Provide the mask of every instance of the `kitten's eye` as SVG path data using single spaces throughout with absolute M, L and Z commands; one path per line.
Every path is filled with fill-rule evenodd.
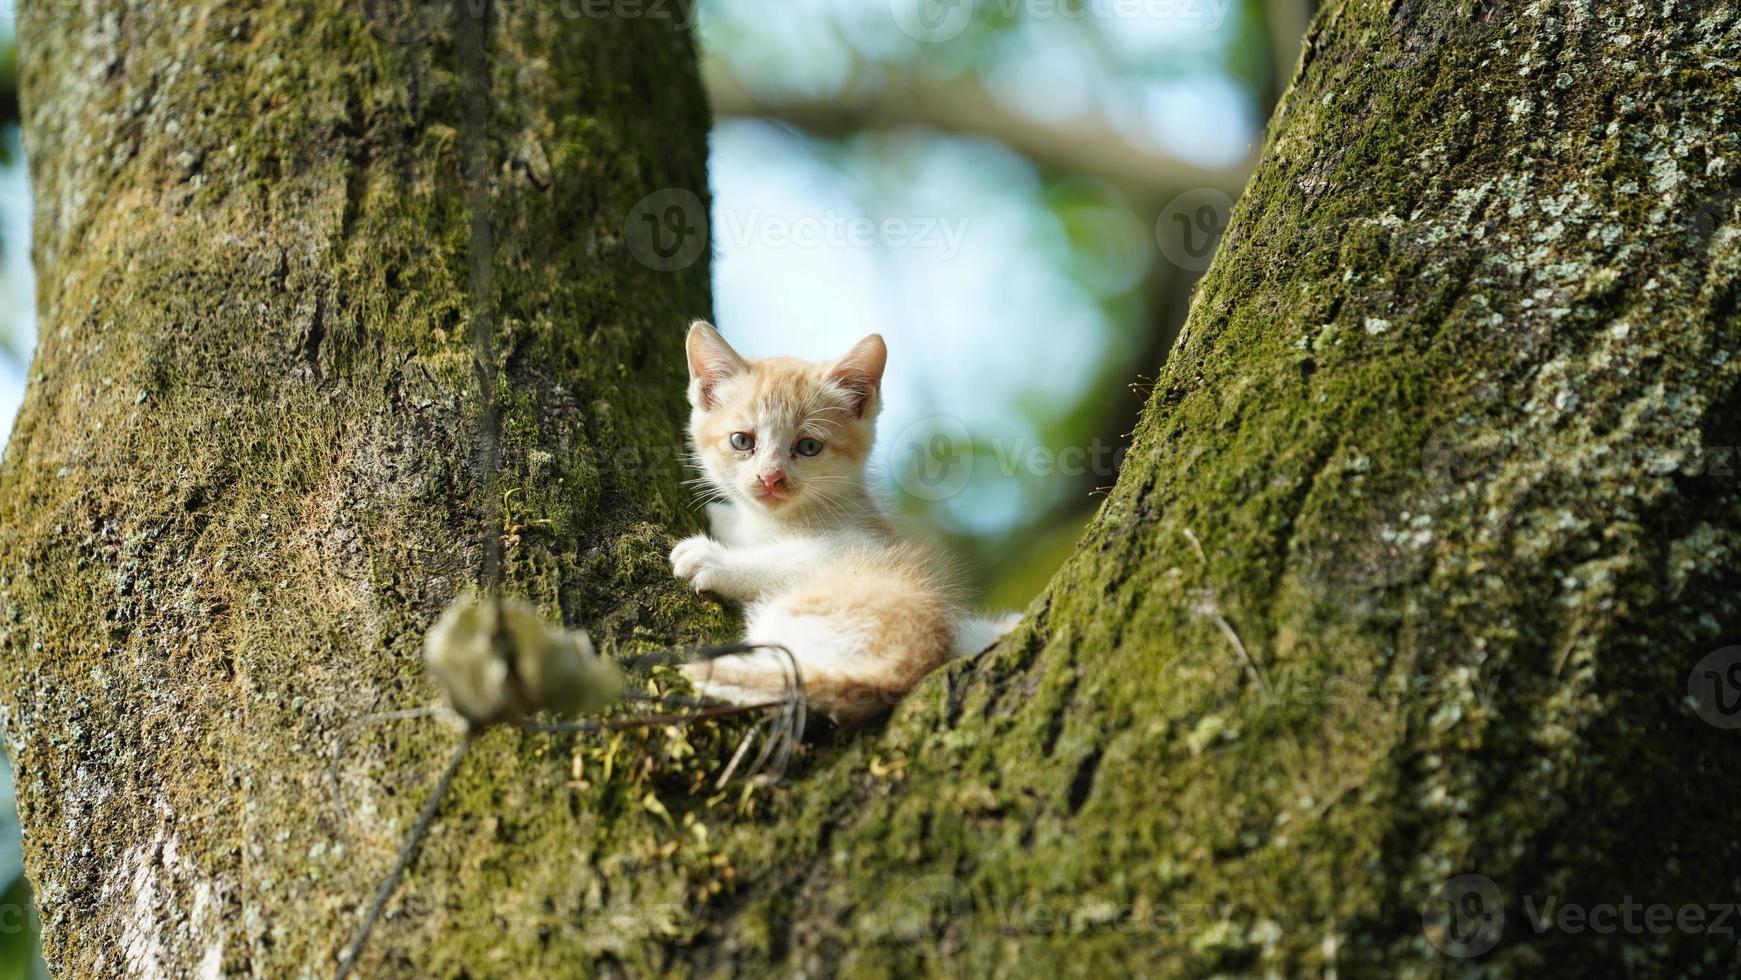
M 819 440 L 812 438 L 802 438 L 795 444 L 794 449 L 797 454 L 809 457 L 818 455 L 824 449 L 824 444 Z
M 755 444 L 755 438 L 752 434 L 744 432 L 735 432 L 730 435 L 730 443 L 733 448 L 739 451 L 748 451 L 752 450 Z

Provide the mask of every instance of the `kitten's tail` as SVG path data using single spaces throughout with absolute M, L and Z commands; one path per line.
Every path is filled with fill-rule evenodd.
M 1011 612 L 988 617 L 980 616 L 966 616 L 957 622 L 953 651 L 955 657 L 971 656 L 986 650 L 1017 625 L 1022 617 L 1021 613 Z

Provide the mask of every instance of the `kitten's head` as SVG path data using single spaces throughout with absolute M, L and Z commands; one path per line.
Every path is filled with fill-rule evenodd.
M 747 360 L 738 355 L 711 325 L 698 320 L 691 325 L 686 344 L 690 379 L 688 394 L 692 409 L 690 435 L 701 467 L 709 483 L 740 505 L 781 517 L 792 516 L 846 497 L 863 485 L 865 463 L 874 439 L 874 422 L 887 352 L 881 336 L 873 334 L 858 342 L 844 357 L 829 363 L 812 363 L 790 358 Z

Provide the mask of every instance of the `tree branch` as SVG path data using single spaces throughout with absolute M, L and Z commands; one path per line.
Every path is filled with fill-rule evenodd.
M 728 68 L 715 61 L 705 66 L 705 80 L 715 118 L 758 118 L 786 122 L 818 135 L 840 135 L 864 129 L 890 129 L 912 126 L 995 140 L 1049 170 L 1093 175 L 1114 184 L 1138 202 L 1155 202 L 1193 188 L 1216 187 L 1233 193 L 1241 186 L 1251 167 L 1208 168 L 1145 150 L 1098 116 L 1086 116 L 1055 124 L 1032 120 L 1012 111 L 977 79 L 908 78 L 880 85 L 860 84 L 843 93 L 776 101 L 759 98 Z

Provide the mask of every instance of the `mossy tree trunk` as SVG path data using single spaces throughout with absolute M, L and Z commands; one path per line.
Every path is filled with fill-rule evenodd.
M 420 636 L 437 612 L 475 577 L 493 511 L 510 525 L 504 569 L 515 590 L 619 649 L 718 631 L 723 618 L 669 579 L 669 535 L 695 521 L 680 479 L 684 327 L 710 308 L 707 258 L 661 273 L 633 257 L 631 216 L 646 194 L 672 186 L 704 193 L 707 116 L 690 35 L 668 20 L 564 16 L 557 4 L 499 5 L 490 45 L 489 175 L 504 508 L 486 500 L 479 468 L 480 389 L 472 351 L 465 92 L 456 43 L 464 23 L 444 4 L 27 3 L 20 18 L 26 139 L 35 189 L 42 342 L 5 463 L 0 511 L 6 723 L 50 962 L 60 975 L 231 973 L 325 975 L 454 735 L 438 726 L 393 725 L 364 737 L 340 770 L 342 798 L 328 786 L 328 752 L 343 722 L 433 701 L 420 669 Z M 550 893 L 579 893 L 579 867 L 515 855 L 526 826 L 563 826 L 551 836 L 584 841 L 562 797 L 568 767 L 497 741 L 467 771 L 480 798 L 452 823 L 484 835 L 465 843 L 467 874 L 447 896 L 418 886 L 407 910 L 502 902 L 509 879 L 532 910 Z M 391 925 L 376 952 L 443 964 L 460 960 Z M 492 936 L 497 914 L 476 906 L 443 929 Z M 531 820 L 490 845 L 483 819 Z
M 494 733 L 480 747 L 368 956 L 375 974 L 509 976 L 651 968 L 1070 973 L 1565 971 L 1624 958 L 1640 973 L 1733 971 L 1734 936 L 1687 928 L 1535 929 L 1544 906 L 1732 904 L 1741 893 L 1734 738 L 1687 699 L 1693 666 L 1740 631 L 1741 494 L 1714 448 L 1741 444 L 1741 214 L 1741 20 L 1727 5 L 1484 4 L 1458 9 L 1349 0 L 1321 13 L 1255 174 L 1147 410 L 1119 483 L 1073 558 L 1004 646 L 928 681 L 886 726 L 816 750 L 786 788 L 706 789 L 719 741 L 661 731 L 606 741 Z M 25 117 L 38 188 L 44 346 L 4 473 L 7 729 L 54 960 L 71 976 L 138 968 L 325 973 L 453 735 L 416 725 L 374 730 L 341 767 L 339 815 L 322 753 L 347 718 L 431 699 L 414 655 L 421 629 L 475 566 L 479 497 L 468 459 L 477 403 L 462 335 L 464 226 L 442 33 L 423 46 L 380 46 L 354 16 L 287 9 L 244 17 L 198 6 L 82 20 L 26 11 Z M 719 620 L 661 585 L 668 526 L 685 521 L 670 473 L 622 475 L 609 452 L 675 440 L 680 360 L 670 322 L 704 304 L 701 274 L 651 275 L 619 245 L 623 216 L 648 189 L 701 184 L 701 118 L 687 42 L 631 22 L 541 20 L 534 5 L 504 22 L 495 39 L 496 210 L 508 473 L 523 531 L 508 556 L 514 586 L 623 649 L 693 638 Z M 1431 913 L 1464 873 L 1484 878 L 1465 960 Z

